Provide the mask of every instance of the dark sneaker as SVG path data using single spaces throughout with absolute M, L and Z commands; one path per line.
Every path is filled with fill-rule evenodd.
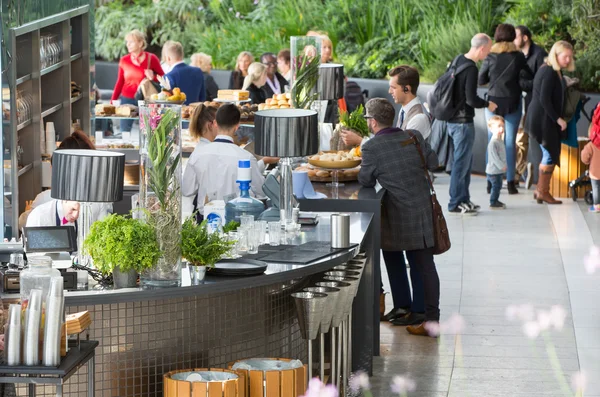
M 463 203 L 460 203 L 456 208 L 449 210 L 450 213 L 460 215 L 475 216 L 479 213 L 477 211 L 470 208 L 467 204 Z
M 468 201 L 465 203 L 464 204 L 466 205 L 472 210 L 478 211 L 481 207 L 479 205 L 472 203 L 474 202 Z
M 491 203 L 490 205 L 490 209 L 495 210 L 502 209 L 506 209 L 506 205 L 503 203 L 499 201 L 494 202 L 496 203 Z
M 415 325 L 421 324 L 425 319 L 425 315 L 422 313 L 409 313 L 404 316 L 395 318 L 392 320 L 390 320 L 391 324 L 398 326 L 402 326 Z

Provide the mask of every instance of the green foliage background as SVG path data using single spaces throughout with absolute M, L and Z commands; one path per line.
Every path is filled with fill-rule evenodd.
M 347 76 L 370 78 L 384 78 L 391 67 L 405 62 L 420 69 L 423 81 L 433 81 L 443 73 L 448 62 L 459 53 L 467 51 L 470 39 L 476 32 L 485 32 L 492 35 L 496 24 L 503 22 L 527 25 L 533 32 L 535 41 L 547 49 L 557 40 L 566 39 L 576 43 L 579 71 L 585 89 L 599 91 L 600 29 L 600 0 L 308 0 L 115 0 L 97 9 L 96 20 L 96 53 L 104 59 L 115 60 L 125 54 L 124 35 L 133 28 L 138 28 L 148 35 L 152 50 L 158 52 L 161 45 L 168 39 L 181 41 L 188 56 L 195 52 L 204 52 L 212 55 L 215 68 L 232 69 L 238 53 L 245 49 L 257 56 L 266 51 L 275 52 L 289 47 L 289 36 L 305 34 L 309 29 L 327 32 L 334 44 L 336 61 L 344 64 Z

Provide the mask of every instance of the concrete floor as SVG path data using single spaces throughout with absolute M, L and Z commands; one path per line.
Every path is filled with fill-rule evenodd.
M 600 397 L 600 270 L 591 275 L 585 271 L 584 258 L 594 243 L 600 244 L 600 214 L 588 213 L 584 202 L 567 200 L 560 206 L 539 205 L 534 202 L 531 191 L 509 197 L 504 189 L 500 198 L 509 207 L 503 211 L 489 211 L 484 178 L 474 176 L 471 185 L 472 201 L 483 206 L 478 217 L 446 216 L 453 245 L 449 252 L 435 258 L 441 281 L 441 302 L 442 322 L 457 312 L 464 318 L 466 326 L 459 336 L 443 335 L 438 339 L 410 336 L 404 328 L 381 323 L 381 356 L 374 359 L 374 375 L 371 379 L 373 396 L 393 396 L 389 385 L 395 375 L 407 376 L 416 382 L 416 390 L 407 395 L 413 397 L 578 396 L 572 386 L 572 375 L 582 370 L 587 379 L 584 395 L 588 397 Z M 506 311 L 508 305 L 531 304 L 538 310 L 549 310 L 552 305 L 560 305 L 567 313 L 563 329 L 546 331 L 533 340 L 524 335 L 523 321 L 508 321 Z M 444 175 L 435 181 L 440 202 L 444 208 L 447 204 L 449 177 Z M 387 310 L 392 308 L 391 296 L 387 295 Z

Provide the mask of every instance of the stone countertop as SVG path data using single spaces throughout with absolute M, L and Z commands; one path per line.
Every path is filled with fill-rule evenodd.
M 268 263 L 268 267 L 264 274 L 256 276 L 242 277 L 223 277 L 207 275 L 202 285 L 198 285 L 147 289 L 142 287 L 113 290 L 65 291 L 65 302 L 67 306 L 103 304 L 111 304 L 127 302 L 177 298 L 193 295 L 206 295 L 224 293 L 241 289 L 263 286 L 271 284 L 289 282 L 291 286 L 298 280 L 313 274 L 322 272 L 349 260 L 357 254 L 359 247 L 355 246 L 346 250 L 340 251 L 306 265 L 275 263 Z M 319 213 L 319 223 L 315 226 L 303 226 L 299 233 L 287 238 L 286 244 L 297 245 L 312 241 L 330 241 L 330 213 Z M 368 213 L 351 213 L 350 240 L 352 244 L 361 244 L 372 220 L 372 215 Z M 18 299 L 18 294 L 6 294 L 1 297 L 8 300 Z

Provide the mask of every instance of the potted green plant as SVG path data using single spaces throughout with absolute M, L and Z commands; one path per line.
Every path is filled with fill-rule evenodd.
M 89 234 L 84 241 L 83 248 L 84 252 L 90 255 L 96 268 L 104 274 L 112 273 L 115 288 L 136 287 L 137 274 L 148 268 L 155 266 L 161 255 L 155 232 L 153 227 L 139 220 L 126 216 L 111 214 L 92 225 Z
M 231 251 L 234 242 L 227 239 L 227 235 L 222 235 L 217 232 L 210 233 L 207 228 L 207 221 L 197 224 L 193 216 L 186 219 L 182 226 L 182 257 L 191 265 L 192 277 L 195 284 L 204 279 L 206 273 L 207 267 L 214 267 L 215 263 Z

